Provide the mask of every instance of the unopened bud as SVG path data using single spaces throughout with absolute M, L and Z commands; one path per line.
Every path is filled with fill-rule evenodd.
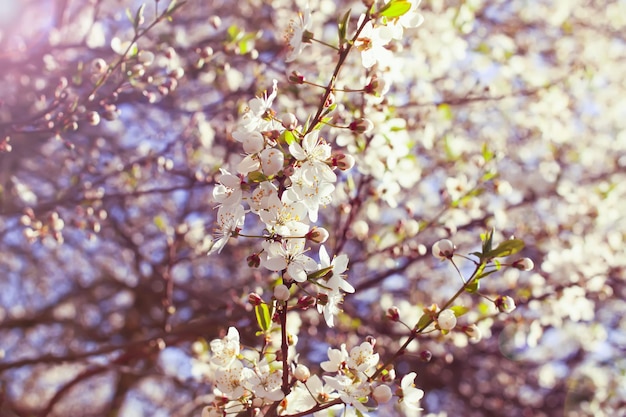
M 248 296 L 248 302 L 254 306 L 258 306 L 262 304 L 263 302 L 263 300 L 259 294 L 255 293 L 250 293 Z
M 306 382 L 310 376 L 311 375 L 309 370 L 306 366 L 302 364 L 298 364 L 295 369 L 293 374 L 296 379 L 302 382 Z
M 516 260 L 512 265 L 513 267 L 523 271 L 529 271 L 533 269 L 534 265 L 533 261 L 529 258 L 523 258 Z
M 387 382 L 391 382 L 395 380 L 396 376 L 395 369 L 392 368 L 387 371 L 382 373 L 382 381 Z
M 93 126 L 97 126 L 100 122 L 100 116 L 97 112 L 93 111 L 86 113 L 86 119 L 89 124 Z
M 178 80 L 182 78 L 184 74 L 184 70 L 182 67 L 178 67 L 169 72 L 169 76 Z
M 306 239 L 313 241 L 311 242 L 319 243 L 323 243 L 327 240 L 329 236 L 329 232 L 325 229 L 321 227 L 314 226 L 309 232 L 305 235 Z
M 450 240 L 446 239 L 442 239 L 433 244 L 432 249 L 433 256 L 434 256 L 442 260 L 451 259 L 454 254 L 454 245 Z
M 394 322 L 396 322 L 400 321 L 400 317 L 399 310 L 396 306 L 393 306 L 388 309 L 386 313 L 386 317 L 390 320 Z
M 353 156 L 349 154 L 345 154 L 340 151 L 333 156 L 332 160 L 332 164 L 341 170 L 346 171 L 352 168 L 355 164 L 355 160 Z
M 291 131 L 292 130 L 296 129 L 298 125 L 298 121 L 296 117 L 293 113 L 284 113 L 280 118 L 282 126 L 286 129 Z
M 335 97 L 333 93 L 329 93 L 324 104 L 324 107 L 329 107 L 335 103 Z
M 392 391 L 390 387 L 386 385 L 379 385 L 372 391 L 372 396 L 377 403 L 381 404 L 389 402 L 393 395 Z
M 209 18 L 209 22 L 215 29 L 219 29 L 221 27 L 222 21 L 220 17 L 216 15 L 214 15 Z
M 447 331 L 451 330 L 456 326 L 457 322 L 457 318 L 452 310 L 447 309 L 440 312 L 437 318 L 437 322 L 438 326 L 441 330 L 445 330 Z
M 108 68 L 107 64 L 105 60 L 101 58 L 97 58 L 92 61 L 91 66 L 92 69 L 94 73 L 99 74 L 104 73 L 104 71 Z
M 482 333 L 480 329 L 474 324 L 464 327 L 464 331 L 468 337 L 470 342 L 474 343 L 478 343 L 482 338 Z
M 374 347 L 375 347 L 377 342 L 376 338 L 370 335 L 368 335 L 365 340 L 368 343 Z
M 507 313 L 511 313 L 516 307 L 514 300 L 511 297 L 507 296 L 498 296 L 494 302 L 497 309 L 501 312 Z
M 422 361 L 425 362 L 430 362 L 432 358 L 432 353 L 429 351 L 427 350 L 423 350 L 425 351 L 420 352 L 419 356 Z
M 372 130 L 374 126 L 372 121 L 369 121 L 371 120 L 365 118 L 361 118 L 354 121 L 349 124 L 349 129 L 354 132 L 359 133 L 367 133 Z
M 258 253 L 254 253 L 247 257 L 247 262 L 249 267 L 254 268 L 258 268 L 260 265 L 260 257 Z
M 280 301 L 287 301 L 290 297 L 290 293 L 289 289 L 286 285 L 282 284 L 281 285 L 277 285 L 274 289 L 274 298 L 275 298 Z
M 314 297 L 307 295 L 303 296 L 301 296 L 298 300 L 297 305 L 301 310 L 305 310 L 311 307 L 315 304 L 316 300 Z
M 304 83 L 305 82 L 305 78 L 303 75 L 296 71 L 291 71 L 293 72 L 289 75 L 288 79 L 290 83 L 299 85 Z
M 324 306 L 325 305 L 328 303 L 328 295 L 326 294 L 321 293 L 317 295 L 317 304 L 320 305 Z

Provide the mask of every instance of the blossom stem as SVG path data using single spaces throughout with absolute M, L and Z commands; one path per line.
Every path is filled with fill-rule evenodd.
M 328 47 L 335 50 L 339 51 L 340 49 L 339 47 L 332 45 L 321 40 L 315 38 L 311 38 L 311 41 L 313 41 Z
M 374 381 L 388 366 L 405 353 L 407 348 L 412 341 L 416 339 L 418 335 L 423 334 L 426 329 L 433 323 L 436 317 L 432 317 L 420 327 L 412 331 L 408 338 L 398 350 L 379 368 L 376 371 L 372 376 L 368 378 L 368 381 Z M 466 291 L 478 275 L 478 271 L 480 270 L 480 265 L 477 265 L 471 276 L 457 292 L 441 307 L 440 312 L 451 306 L 458 297 Z
M 334 85 L 340 70 L 355 42 L 365 26 L 371 19 L 371 17 L 368 13 L 354 35 L 351 41 L 347 42 L 347 46 L 340 46 L 339 51 L 340 52 L 339 59 L 323 96 L 317 110 L 316 114 L 308 128 L 306 133 L 310 133 L 317 125 L 319 123 L 327 101 L 330 95 L 334 89 Z

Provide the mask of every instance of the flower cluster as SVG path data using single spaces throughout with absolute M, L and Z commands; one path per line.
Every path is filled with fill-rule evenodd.
M 414 372 L 407 374 L 393 392 L 390 386 L 394 381 L 396 373 L 392 370 L 385 374 L 377 372 L 379 365 L 379 355 L 374 352 L 374 345 L 366 341 L 348 351 L 344 343 L 338 349 L 328 348 L 328 360 L 321 363 L 321 368 L 328 374 L 321 377 L 312 374 L 303 363 L 293 364 L 289 377 L 290 391 L 285 395 L 281 388 L 283 372 L 279 361 L 268 361 L 267 356 L 260 359 L 258 353 L 245 349 L 241 349 L 238 331 L 232 326 L 225 337 L 211 341 L 209 345 L 211 353 L 204 358 L 214 374 L 215 384 L 215 401 L 203 409 L 202 417 L 221 416 L 223 412 L 236 413 L 252 407 L 257 408 L 280 400 L 279 414 L 291 414 L 329 409 L 339 409 L 349 405 L 365 416 L 375 403 L 370 402 L 370 397 L 378 404 L 387 403 L 394 393 L 405 406 L 420 411 L 419 402 L 423 396 L 423 391 L 415 387 L 413 382 L 416 376 Z
M 330 236 L 326 229 L 310 224 L 317 221 L 319 208 L 330 202 L 337 178 L 336 169 L 350 169 L 350 165 L 337 164 L 330 145 L 321 137 L 319 129 L 311 129 L 307 132 L 299 130 L 296 118 L 291 114 L 284 115 L 280 121 L 271 107 L 277 95 L 277 81 L 270 92 L 250 100 L 237 130 L 232 133 L 233 138 L 242 144 L 246 156 L 238 163 L 236 175 L 223 168 L 218 183 L 213 190 L 213 197 L 218 204 L 216 236 L 209 253 L 220 253 L 231 237 L 246 236 L 242 232 L 247 215 L 256 216 L 263 226 L 263 234 L 255 236 L 263 240 L 260 252 L 253 254 L 249 259 L 251 266 L 260 266 L 270 271 L 279 273 L 282 280 L 289 288 L 292 284 L 303 285 L 308 281 L 314 284 L 319 294 L 317 304 L 328 325 L 332 326 L 344 293 L 355 291 L 342 274 L 347 270 L 348 260 L 346 254 L 331 259 L 325 247 L 319 246 L 319 263 L 309 255 L 309 243 L 321 244 Z

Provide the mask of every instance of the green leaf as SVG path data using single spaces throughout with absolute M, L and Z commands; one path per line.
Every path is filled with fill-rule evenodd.
M 348 23 L 351 13 L 351 9 L 349 9 L 341 18 L 339 21 L 338 26 L 339 45 L 343 45 L 346 41 Z
M 523 249 L 525 245 L 521 239 L 511 239 L 506 241 L 502 242 L 494 249 L 490 251 L 485 254 L 486 258 L 492 259 L 492 258 L 509 256 L 517 253 Z
M 396 18 L 401 16 L 408 12 L 411 8 L 411 3 L 406 0 L 392 0 L 384 6 L 379 12 L 378 15 L 383 17 L 392 18 Z
M 450 105 L 446 103 L 442 103 L 437 106 L 437 110 L 444 120 L 448 121 L 452 120 L 453 116 L 453 114 L 452 109 Z
M 126 8 L 126 15 L 129 20 L 134 27 L 135 25 L 135 24 L 132 12 L 130 8 Z
M 187 1 L 182 1 L 178 2 L 177 0 L 172 0 L 166 10 L 165 14 L 168 16 L 172 16 L 176 11 L 187 3 Z
M 262 303 L 259 305 L 255 306 L 255 313 L 257 321 L 259 327 L 263 332 L 267 332 L 271 326 L 271 322 L 270 311 L 269 307 L 266 303 Z
M 459 317 L 465 314 L 469 311 L 469 308 L 464 306 L 457 306 L 459 305 L 450 307 L 450 311 L 451 309 L 454 313 L 456 317 Z
M 488 253 L 491 252 L 493 243 L 493 234 L 495 230 L 493 227 L 492 229 L 484 234 L 481 234 L 481 239 L 483 243 L 482 248 L 482 256 L 484 256 Z
M 282 140 L 289 145 L 290 145 L 295 142 L 296 142 L 296 138 L 292 131 L 286 130 L 281 134 L 281 135 Z
M 307 275 L 307 279 L 309 279 L 316 280 L 325 276 L 328 272 L 332 271 L 333 267 L 332 265 L 327 267 L 326 267 L 314 272 Z
M 139 26 L 143 21 L 144 19 L 143 14 L 145 7 L 145 3 L 138 8 L 138 9 L 135 15 L 134 21 L 132 22 L 134 27 L 135 31 L 136 32 Z
M 473 281 L 466 286 L 465 291 L 469 293 L 476 293 L 479 289 L 480 285 L 479 283 L 480 281 L 476 279 L 474 279 Z
M 420 318 L 418 322 L 415 327 L 416 330 L 422 330 L 432 322 L 432 318 L 431 318 L 430 314 L 424 313 Z
M 253 182 L 257 183 L 267 181 L 268 178 L 264 174 L 259 171 L 253 171 L 255 172 L 250 172 L 248 175 L 248 179 Z
M 233 42 L 237 40 L 241 37 L 241 31 L 236 25 L 232 25 L 228 27 L 227 32 L 228 38 L 228 42 Z
M 167 226 L 165 219 L 160 215 L 158 215 L 154 217 L 153 222 L 155 226 L 159 229 L 159 231 L 163 232 L 166 230 Z

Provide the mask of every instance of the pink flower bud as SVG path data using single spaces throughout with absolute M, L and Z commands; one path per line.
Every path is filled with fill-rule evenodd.
M 311 307 L 315 304 L 316 300 L 313 296 L 306 295 L 301 297 L 298 300 L 297 305 L 301 310 L 305 310 Z
M 305 236 L 307 239 L 313 241 L 311 242 L 319 243 L 323 243 L 328 239 L 329 235 L 328 231 L 325 229 L 320 227 L 314 226 Z
M 361 133 L 367 133 L 372 130 L 374 126 L 371 120 L 365 118 L 361 118 L 354 121 L 349 124 L 349 129 L 354 132 Z
M 390 387 L 386 385 L 380 385 L 373 389 L 372 396 L 375 401 L 379 404 L 387 403 L 391 399 L 393 395 L 392 391 Z
M 248 296 L 248 302 L 254 306 L 258 306 L 262 304 L 263 302 L 263 300 L 259 294 L 255 293 L 250 293 Z
M 431 361 L 432 357 L 432 353 L 429 351 L 427 350 L 421 351 L 419 355 L 421 360 L 426 363 Z
M 433 256 L 434 256 L 442 260 L 451 259 L 454 254 L 454 245 L 450 240 L 446 239 L 442 239 L 433 244 L 432 249 Z
M 400 320 L 399 309 L 395 306 L 393 306 L 388 309 L 386 313 L 386 317 L 390 320 L 394 322 L 398 322 Z
M 438 326 L 441 330 L 447 330 L 447 331 L 451 330 L 456 326 L 457 322 L 457 318 L 452 310 L 447 309 L 440 312 L 437 318 L 437 322 Z
M 286 285 L 280 284 L 282 285 L 277 285 L 274 289 L 274 298 L 275 298 L 280 301 L 287 301 L 290 297 L 290 293 L 289 289 Z
M 495 301 L 495 305 L 497 309 L 501 312 L 507 313 L 511 313 L 516 307 L 514 300 L 511 297 L 507 296 L 498 296 Z
M 247 257 L 247 262 L 249 267 L 254 268 L 258 268 L 260 265 L 260 258 L 259 254 L 255 253 L 253 253 L 253 254 Z
M 295 369 L 293 374 L 296 379 L 302 382 L 306 382 L 310 376 L 311 375 L 309 370 L 306 366 L 302 364 L 298 364 Z
M 469 341 L 473 343 L 478 343 L 482 338 L 482 333 L 480 329 L 474 324 L 464 327 L 464 331 L 469 338 Z
M 302 84 L 305 82 L 305 78 L 303 75 L 296 71 L 293 71 L 289 76 L 289 82 L 295 84 Z
M 533 261 L 529 258 L 523 258 L 516 260 L 512 265 L 513 267 L 523 271 L 529 271 L 533 269 L 534 265 Z
M 333 93 L 331 92 L 328 96 L 324 104 L 324 107 L 329 107 L 335 103 L 335 97 Z
M 291 131 L 292 130 L 296 129 L 298 125 L 298 121 L 296 117 L 293 113 L 285 113 L 280 118 L 282 126 L 286 129 Z
M 338 167 L 341 171 L 346 171 L 350 169 L 355 165 L 355 158 L 351 155 L 340 152 L 335 154 L 332 158 L 332 165 Z

